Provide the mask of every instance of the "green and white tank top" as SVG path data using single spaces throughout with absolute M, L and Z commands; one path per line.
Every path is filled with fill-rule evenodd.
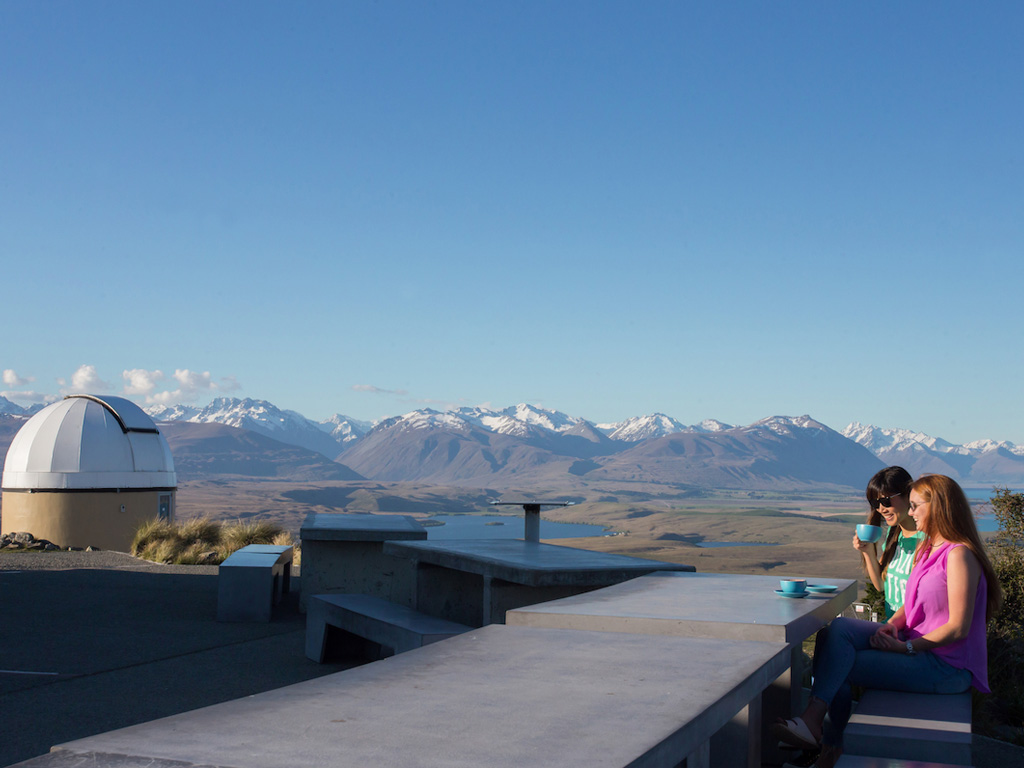
M 907 582 L 913 562 L 913 557 L 919 541 L 924 533 L 919 531 L 910 536 L 905 536 L 901 528 L 895 553 L 886 570 L 884 577 L 884 596 L 886 616 L 887 621 L 904 604 Z

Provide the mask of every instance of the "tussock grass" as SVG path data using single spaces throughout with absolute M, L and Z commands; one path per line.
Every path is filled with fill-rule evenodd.
M 219 545 L 223 538 L 223 531 L 220 523 L 215 522 L 205 517 L 198 517 L 184 521 L 177 530 L 178 539 L 189 549 L 197 545 Z
M 234 551 L 250 544 L 269 544 L 274 543 L 275 538 L 285 532 L 279 526 L 267 521 L 255 521 L 245 522 L 239 521 L 224 527 L 223 532 L 224 548 Z
M 189 519 L 177 524 L 161 520 L 149 520 L 138 528 L 130 552 L 138 557 L 160 563 L 191 565 L 200 564 L 207 565 L 220 563 L 237 550 L 250 544 L 264 544 L 293 545 L 291 534 L 277 525 L 264 521 L 237 522 L 225 524 L 202 517 Z M 299 560 L 297 547 L 294 560 Z
M 166 540 L 173 535 L 173 529 L 171 524 L 165 520 L 157 518 L 145 522 L 136 530 L 131 547 L 131 554 L 138 556 L 156 542 Z

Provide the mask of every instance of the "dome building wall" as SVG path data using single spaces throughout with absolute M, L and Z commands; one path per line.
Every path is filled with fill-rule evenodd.
M 128 551 L 135 531 L 141 523 L 159 517 L 173 519 L 176 478 L 169 446 L 150 417 L 135 404 L 123 398 L 73 394 L 35 414 L 16 435 L 8 451 L 2 477 L 3 505 L 0 515 L 0 530 L 6 532 L 24 531 L 63 547 L 87 547 Z
M 100 549 L 129 552 L 135 532 L 142 523 L 160 516 L 161 508 L 167 510 L 166 519 L 171 519 L 174 501 L 174 489 L 159 491 L 132 490 L 97 492 L 68 491 L 64 492 L 13 491 L 5 487 L 0 517 L 3 532 L 10 533 L 24 531 L 32 533 L 35 538 L 49 541 L 62 547 L 95 547 Z

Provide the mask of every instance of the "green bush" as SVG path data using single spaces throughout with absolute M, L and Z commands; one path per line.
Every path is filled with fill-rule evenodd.
M 1024 637 L 1024 493 L 1013 493 L 1007 489 L 996 488 L 991 499 L 991 507 L 999 525 L 999 531 L 989 544 L 990 555 L 1004 593 L 1004 605 L 999 615 L 990 622 L 989 629 L 1009 636 Z
M 1024 493 L 1014 493 L 1005 488 L 996 488 L 991 499 L 991 507 L 999 525 L 999 531 L 987 545 L 994 569 L 1004 593 L 1004 604 L 999 614 L 990 618 L 988 625 L 989 678 L 992 695 L 982 708 L 985 715 L 984 730 L 997 737 L 1024 744 Z
M 870 579 L 866 579 L 865 599 L 864 602 L 868 605 L 870 610 L 876 614 L 879 622 L 886 622 L 885 598 L 884 591 L 876 589 Z M 870 616 L 865 617 L 870 619 Z

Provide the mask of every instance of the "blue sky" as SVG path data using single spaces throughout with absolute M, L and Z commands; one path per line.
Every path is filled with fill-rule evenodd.
M 852 421 L 916 429 L 957 442 L 986 438 L 1024 443 L 1022 301 L 1024 246 L 1024 7 L 1018 3 L 616 2 L 0 2 L 0 157 L 1 393 L 22 405 L 72 389 L 128 394 L 140 402 L 205 402 L 218 395 L 261 398 L 319 420 L 338 412 L 368 421 L 422 407 L 534 403 L 602 423 L 660 411 L 690 424 L 709 417 L 740 425 L 771 415 L 810 415 L 839 430 Z

